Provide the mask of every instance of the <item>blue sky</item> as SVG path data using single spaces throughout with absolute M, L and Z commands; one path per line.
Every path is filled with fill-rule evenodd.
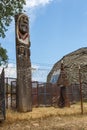
M 30 20 L 30 31 L 31 51 L 31 59 L 32 65 L 36 67 L 36 68 L 43 67 L 41 68 L 46 68 L 50 70 L 55 63 L 59 60 L 65 55 L 78 49 L 82 47 L 87 47 L 87 0 L 28 0 L 26 1 L 27 5 L 23 8 L 26 10 L 26 14 L 29 16 Z M 10 26 L 8 31 L 6 33 L 6 38 L 4 39 L 0 38 L 0 42 L 4 48 L 6 48 L 8 52 L 10 66 L 13 66 L 13 62 L 15 65 L 16 61 L 16 57 L 15 50 L 16 52 L 15 45 L 15 30 L 14 19 Z

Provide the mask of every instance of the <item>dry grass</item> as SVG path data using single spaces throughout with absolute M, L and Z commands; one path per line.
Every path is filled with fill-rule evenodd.
M 61 108 L 63 109 L 51 107 L 47 107 L 33 108 L 32 112 L 22 113 L 20 113 L 16 111 L 11 110 L 7 110 L 6 121 L 8 123 L 12 123 L 17 121 L 28 120 L 45 119 L 44 118 L 55 116 L 73 116 L 71 115 L 75 116 L 80 115 L 81 111 L 80 103 L 77 103 L 79 104 L 73 105 L 69 108 Z M 86 114 L 87 112 L 87 103 L 84 103 L 84 114 Z
M 64 108 L 60 109 L 60 108 L 49 107 L 45 107 L 33 108 L 32 112 L 22 113 L 20 113 L 16 111 L 11 110 L 7 110 L 6 117 L 6 121 L 4 123 L 0 124 L 0 130 L 35 130 L 33 129 L 40 130 L 87 130 L 87 103 L 84 103 L 84 115 L 81 115 L 81 108 L 80 103 L 72 105 L 70 108 Z

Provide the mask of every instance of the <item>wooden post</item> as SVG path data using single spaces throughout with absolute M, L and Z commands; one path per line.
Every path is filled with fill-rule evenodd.
M 80 69 L 81 71 L 80 65 L 79 68 L 79 77 L 80 89 L 80 95 L 81 107 L 81 114 L 83 114 L 83 98 L 82 89 L 81 76 Z
M 8 110 L 8 96 L 9 98 L 8 93 L 8 78 L 6 78 L 6 107 Z
M 30 45 L 29 28 L 29 21 L 28 16 L 22 13 L 23 14 L 19 14 L 15 16 L 15 20 L 16 42 L 16 51 L 17 67 L 17 108 L 19 112 L 27 112 L 32 110 L 32 92 L 31 75 L 31 69 L 30 52 Z

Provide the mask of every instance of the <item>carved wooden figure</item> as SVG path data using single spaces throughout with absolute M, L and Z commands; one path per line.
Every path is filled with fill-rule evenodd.
M 31 81 L 31 69 L 30 52 L 30 45 L 29 28 L 29 21 L 27 15 L 23 14 L 20 14 L 15 16 L 16 38 L 16 51 L 17 67 L 17 107 L 18 111 L 23 112 L 27 112 L 32 110 L 32 99 L 31 88 L 32 90 Z

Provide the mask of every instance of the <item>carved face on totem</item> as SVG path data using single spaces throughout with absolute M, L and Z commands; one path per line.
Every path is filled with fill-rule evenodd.
M 26 15 L 22 14 L 18 17 L 17 24 L 17 38 L 19 42 L 24 44 L 29 45 L 29 27 L 28 22 L 29 24 L 28 19 L 28 17 Z
M 27 33 L 28 33 L 28 18 L 26 16 L 22 16 L 19 20 L 19 30 L 23 35 Z

